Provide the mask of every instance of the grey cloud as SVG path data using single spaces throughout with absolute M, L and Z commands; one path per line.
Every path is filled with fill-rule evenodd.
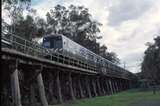
M 140 52 L 142 51 L 138 52 L 134 52 L 130 53 L 123 58 L 123 60 L 131 62 L 133 61 L 137 61 L 141 59 L 143 55 L 144 54 Z
M 123 21 L 135 19 L 139 17 L 145 13 L 149 8 L 153 6 L 154 2 L 153 1 L 155 0 L 118 0 L 121 1 L 117 4 L 119 5 L 114 5 L 114 1 L 112 4 L 113 4 L 109 9 L 109 13 L 110 11 L 108 19 L 109 21 L 109 25 L 114 26 L 121 24 Z
M 141 70 L 139 69 L 141 68 L 140 65 L 141 67 L 142 58 L 144 54 L 140 52 L 133 52 L 135 53 L 131 53 L 127 55 L 122 59 L 125 60 L 126 64 L 126 68 L 130 71 L 131 71 L 135 73 Z
M 126 42 L 136 37 L 137 36 L 139 35 L 137 33 L 141 31 L 138 29 L 134 29 L 136 30 L 133 30 L 131 34 L 126 36 L 123 36 L 118 39 L 118 41 L 122 43 L 122 42 Z

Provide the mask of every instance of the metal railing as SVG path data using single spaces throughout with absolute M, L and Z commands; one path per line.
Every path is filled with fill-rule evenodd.
M 76 59 L 76 56 L 69 57 L 68 55 L 63 54 L 63 52 L 61 53 L 53 51 L 54 50 L 47 49 L 39 45 L 38 43 L 30 41 L 27 40 L 14 34 L 9 32 L 9 31 L 4 30 L 4 29 L 3 27 L 1 34 L 2 32 L 2 39 L 0 40 L 3 40 L 2 43 L 7 42 L 8 42 L 9 48 L 12 49 L 19 51 L 26 54 L 41 58 L 43 58 L 54 61 L 59 63 L 75 66 L 77 67 L 86 69 L 92 72 L 95 71 L 93 72 L 97 71 L 96 66 L 95 64 L 91 64 L 86 60 L 85 62 L 84 59 L 80 60 L 81 59 Z
M 14 34 L 13 35 L 14 31 L 11 27 L 7 27 L 7 24 L 2 24 L 2 37 L 1 42 L 2 40 L 8 42 L 8 48 L 16 50 L 25 54 L 31 55 L 36 57 L 41 58 L 47 59 L 53 61 L 64 64 L 75 66 L 77 67 L 86 69 L 91 72 L 98 72 L 98 73 L 102 71 L 101 68 L 104 67 L 102 64 L 96 63 L 92 61 L 90 61 L 70 53 L 65 52 L 67 51 L 61 52 L 45 48 L 38 44 L 38 43 L 27 40 L 21 37 Z M 124 73 L 126 78 L 127 76 L 128 78 L 128 72 L 126 71 L 120 71 L 116 70 L 112 67 L 110 67 L 110 68 L 106 66 L 105 69 L 106 70 L 105 74 L 106 74 L 119 77 L 124 77 Z

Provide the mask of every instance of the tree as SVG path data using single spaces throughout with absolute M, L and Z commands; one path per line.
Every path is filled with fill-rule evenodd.
M 154 39 L 154 43 L 153 44 L 149 43 L 147 44 L 149 44 L 147 49 L 146 50 L 144 54 L 145 54 L 144 57 L 141 68 L 142 70 L 143 77 L 150 80 L 160 84 L 160 36 L 158 36 Z
M 85 47 L 90 50 L 99 55 L 101 50 L 100 45 L 97 41 L 97 39 L 99 39 L 103 36 L 98 36 L 98 34 L 100 31 L 99 27 L 102 25 L 103 24 L 101 24 L 92 18 L 91 14 L 90 14 L 88 9 L 82 6 L 77 6 L 71 5 L 67 8 L 63 6 L 59 5 L 57 5 L 46 14 L 47 22 L 42 18 L 38 17 L 40 16 L 35 17 L 36 12 L 37 11 L 33 9 L 29 9 L 29 13 L 32 13 L 26 16 L 26 18 L 19 12 L 21 14 L 12 13 L 14 14 L 12 17 L 14 20 L 11 26 L 15 28 L 15 31 L 16 35 L 20 36 L 26 39 L 31 40 L 36 37 L 41 37 L 47 34 L 53 33 L 62 34 L 66 36 Z M 105 58 L 115 63 L 118 63 L 119 59 L 118 61 L 117 55 L 113 52 L 107 52 L 105 49 L 104 54 L 106 55 L 101 55 Z
M 46 16 L 47 16 L 47 25 L 48 23 L 47 33 L 51 33 L 52 32 L 62 34 L 70 38 L 76 42 L 84 46 L 92 51 L 96 53 L 99 49 L 99 45 L 96 41 L 96 40 L 101 37 L 96 34 L 100 32 L 99 26 L 102 25 L 98 22 L 92 19 L 91 14 L 89 14 L 88 9 L 82 6 L 77 6 L 71 5 L 67 8 L 63 6 L 59 5 L 58 5 L 54 7 L 56 8 L 50 10 L 50 12 L 48 12 Z
M 28 40 L 31 40 L 36 37 L 42 37 L 46 32 L 46 23 L 44 19 L 38 17 L 37 16 L 35 20 L 31 15 L 27 15 L 26 17 L 20 17 L 22 18 L 15 23 L 16 24 L 11 24 L 11 27 L 14 27 L 15 31 L 14 32 L 15 34 Z
M 112 62 L 116 64 L 119 64 L 120 62 L 119 58 L 118 58 L 116 53 L 114 52 L 107 52 L 104 58 L 105 58 Z
M 11 22 L 12 23 L 9 23 L 11 28 L 13 32 L 11 33 L 16 33 L 16 35 L 18 35 L 27 39 L 28 39 L 32 38 L 30 37 L 33 31 L 34 31 L 33 24 L 33 18 L 31 16 L 27 16 L 26 20 L 25 17 L 23 15 L 23 11 L 25 10 L 29 11 L 31 10 L 30 8 L 30 4 L 31 0 L 2 0 L 2 10 L 3 10 L 2 12 L 6 11 L 9 13 L 7 14 L 6 14 L 5 18 L 7 17 Z M 3 19 L 3 16 L 2 19 L 4 20 L 6 19 Z M 30 24 L 32 25 L 29 25 Z
M 120 62 L 119 58 L 117 57 L 116 53 L 112 52 L 108 52 L 107 49 L 108 48 L 104 45 L 103 44 L 100 48 L 100 53 L 99 54 L 106 59 L 116 64 L 119 64 Z
M 35 21 L 37 32 L 35 35 L 35 36 L 32 37 L 41 37 L 45 35 L 46 33 L 47 28 L 47 24 L 45 20 L 43 18 L 37 17 L 36 16 Z
M 88 9 L 82 6 L 77 6 L 71 5 L 67 8 L 63 6 L 59 5 L 58 5 L 53 9 L 52 9 L 46 14 L 47 18 L 47 22 L 48 26 L 47 31 L 48 34 L 53 32 L 54 33 L 62 34 L 68 37 L 78 43 L 90 50 L 99 55 L 99 54 L 105 58 L 117 64 L 119 63 L 119 60 L 114 52 L 110 52 L 106 51 L 107 49 L 107 47 L 106 46 L 106 50 L 102 51 L 100 50 L 104 47 L 100 48 L 100 43 L 97 43 L 97 39 L 99 39 L 103 37 L 101 36 L 97 36 L 100 31 L 99 26 L 103 25 L 95 20 L 93 20 L 91 14 L 90 14 Z
M 25 10 L 29 10 L 31 0 L 2 0 L 1 4 L 2 2 L 2 10 L 7 10 L 9 12 L 8 17 L 9 18 L 11 19 L 11 23 L 13 24 L 17 22 L 22 15 L 24 10 L 27 9 Z
M 35 35 L 37 31 L 37 30 L 36 26 L 34 22 L 34 20 L 31 16 L 27 15 L 25 19 L 24 18 L 23 16 L 22 19 L 18 21 L 17 20 L 17 24 L 16 22 L 13 27 L 15 28 L 15 33 L 14 31 L 15 34 L 24 38 L 28 40 L 31 40 L 34 34 Z

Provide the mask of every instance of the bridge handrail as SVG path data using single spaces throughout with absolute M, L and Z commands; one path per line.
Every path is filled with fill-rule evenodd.
M 101 67 L 101 64 L 97 64 L 97 63 L 90 62 L 87 60 L 84 61 L 84 59 L 80 59 L 75 56 L 72 56 L 72 57 L 68 55 L 64 54 L 64 52 L 60 53 L 61 52 L 55 52 L 57 51 L 47 49 L 41 46 L 37 43 L 32 41 L 27 40 L 21 37 L 14 34 L 15 33 L 10 33 L 10 31 L 6 32 L 8 31 L 2 30 L 2 39 L 3 39 L 11 43 L 12 45 L 12 49 L 15 49 L 26 54 L 32 55 L 43 58 L 44 58 L 46 55 L 47 59 L 58 62 L 62 62 L 64 64 L 68 63 L 68 64 L 83 68 L 87 69 L 91 71 L 94 71 L 99 72 L 97 71 L 101 69 L 96 69 L 98 68 L 97 66 Z M 108 70 L 107 69 L 106 73 L 111 74 L 116 74 L 117 76 L 127 74 L 127 72 L 119 73 L 114 72 L 114 70 L 115 69 L 111 68 L 112 72 Z M 22 49 L 23 47 L 23 50 L 18 49 L 18 47 Z M 55 58 L 58 60 L 53 60 Z M 7 33 L 6 35 L 4 34 Z M 5 25 L 4 27 L 6 27 Z M 3 25 L 2 26 L 3 28 Z
M 7 33 L 9 33 L 5 36 L 5 33 L 4 35 L 5 31 L 2 31 L 2 39 L 9 41 L 12 45 L 12 48 L 22 52 L 26 54 L 29 54 L 39 57 L 39 55 L 39 54 L 43 56 L 40 56 L 42 58 L 44 56 L 49 56 L 51 57 L 47 59 L 52 60 L 53 57 L 56 57 L 59 62 L 61 60 L 62 62 L 67 61 L 70 65 L 71 63 L 70 61 L 71 59 L 74 60 L 76 59 L 72 57 L 68 57 L 69 58 L 69 62 L 68 59 L 63 58 L 66 57 L 68 56 L 66 56 L 63 54 L 58 52 L 52 51 L 43 47 L 42 47 L 36 43 L 27 40 L 12 33 L 6 32 Z M 96 71 L 95 67 L 96 69 L 96 67 L 92 65 L 85 62 L 83 62 L 80 60 L 76 61 L 73 61 L 73 65 L 78 65 L 76 66 L 91 70 L 92 71 Z M 22 47 L 20 48 L 22 49 L 23 47 L 23 50 L 18 49 L 18 47 Z M 6 37 L 7 35 L 11 35 L 8 38 Z M 34 53 L 28 53 L 28 51 L 30 52 L 30 51 Z M 28 43 L 31 46 L 27 46 Z M 86 64 L 87 64 L 87 66 L 83 65 Z M 53 55 L 54 54 L 56 55 Z

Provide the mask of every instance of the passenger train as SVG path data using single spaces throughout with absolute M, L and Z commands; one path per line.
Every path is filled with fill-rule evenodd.
M 101 68 L 104 69 L 101 71 L 105 72 L 108 70 L 106 69 L 111 69 L 113 71 L 123 71 L 124 69 L 120 67 L 108 60 L 96 54 L 82 46 L 75 42 L 65 36 L 61 34 L 51 34 L 49 35 L 48 35 L 44 37 L 43 38 L 42 42 L 42 46 L 49 49 L 55 49 L 64 50 L 73 54 L 78 55 L 86 59 L 87 60 L 89 60 L 99 64 L 101 64 Z
M 95 63 L 100 65 L 100 67 L 99 67 L 101 71 L 101 72 L 106 73 L 108 69 L 112 71 L 121 71 L 121 72 L 125 70 L 124 68 L 120 67 L 119 66 L 104 58 L 96 54 L 82 46 L 75 42 L 65 36 L 61 34 L 49 34 L 51 35 L 47 35 L 43 37 L 41 43 L 40 41 L 41 46 L 43 46 L 45 48 L 57 50 L 67 51 L 69 53 L 71 53 L 75 55 L 79 55 L 78 56 L 83 58 L 89 61 L 91 61 Z M 4 39 L 0 40 L 2 41 L 2 46 L 5 47 L 11 48 L 12 46 L 11 42 L 8 41 Z M 4 34 L 1 36 L 5 36 L 7 32 L 8 34 L 8 30 L 4 29 L 6 33 L 2 33 Z

